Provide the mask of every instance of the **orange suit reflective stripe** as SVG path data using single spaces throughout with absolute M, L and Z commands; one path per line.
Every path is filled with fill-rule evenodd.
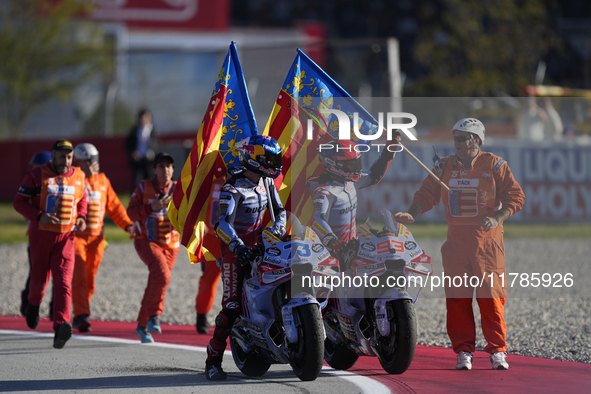
M 60 220 L 58 224 L 44 225 L 39 222 L 39 229 L 61 233 L 70 232 L 76 224 L 77 212 L 77 204 L 82 199 L 84 191 L 84 174 L 79 168 L 75 167 L 73 173 L 70 177 L 58 177 L 47 166 L 43 166 L 42 170 L 41 203 L 40 210 L 46 213 L 51 213 L 56 215 Z
M 166 212 L 166 208 L 161 211 L 151 213 L 148 218 L 142 221 L 142 235 L 136 238 L 139 239 L 149 239 L 150 241 L 158 243 L 162 248 L 173 249 L 179 248 L 180 244 L 180 239 L 179 234 L 172 226 Z M 143 204 L 149 204 L 158 198 L 155 191 L 151 180 L 143 180 L 142 182 L 144 187 L 143 200 Z M 174 180 L 170 188 L 173 188 L 176 183 Z

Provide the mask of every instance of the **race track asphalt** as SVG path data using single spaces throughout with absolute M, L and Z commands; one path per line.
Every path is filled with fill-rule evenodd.
M 91 333 L 74 336 L 61 351 L 52 348 L 53 333 L 50 320 L 42 319 L 37 330 L 28 330 L 23 317 L 0 316 L 0 392 L 31 392 L 54 393 L 62 392 L 151 393 L 191 393 L 202 392 L 227 394 L 236 389 L 242 394 L 281 393 L 406 393 L 488 392 L 499 393 L 547 392 L 588 393 L 591 387 L 591 364 L 586 364 L 512 355 L 507 358 L 511 366 L 508 371 L 492 371 L 486 352 L 476 352 L 473 371 L 455 371 L 455 354 L 449 349 L 436 347 L 418 346 L 413 363 L 408 371 L 401 375 L 388 375 L 381 368 L 376 358 L 361 357 L 353 368 L 346 372 L 336 371 L 327 366 L 315 382 L 301 382 L 293 373 L 288 365 L 275 365 L 261 378 L 248 378 L 237 369 L 229 352 L 225 354 L 224 368 L 229 374 L 228 380 L 221 382 L 209 382 L 204 378 L 205 348 L 210 336 L 197 334 L 193 326 L 163 325 L 163 334 L 154 336 L 157 344 L 141 345 L 134 333 L 135 323 L 121 322 L 93 321 Z

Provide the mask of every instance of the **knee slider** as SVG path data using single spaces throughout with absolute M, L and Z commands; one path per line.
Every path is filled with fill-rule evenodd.
M 235 311 L 227 309 L 223 309 L 216 318 L 215 323 L 217 328 L 224 329 L 228 329 L 232 327 L 235 321 L 238 317 L 238 313 Z

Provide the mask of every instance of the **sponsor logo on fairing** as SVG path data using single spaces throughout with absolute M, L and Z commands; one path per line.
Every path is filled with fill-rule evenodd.
M 321 244 L 315 244 L 312 246 L 312 250 L 317 253 L 323 250 L 324 250 L 324 246 Z
M 277 256 L 281 255 L 281 251 L 277 248 L 276 248 L 272 247 L 274 248 L 269 248 L 265 251 L 268 253 L 272 255 Z
M 363 243 L 361 246 L 361 248 L 372 252 L 376 250 L 376 246 L 371 243 Z
M 417 246 L 417 244 L 415 242 L 411 241 L 406 241 L 404 244 L 405 248 L 410 251 L 410 250 L 414 250 Z

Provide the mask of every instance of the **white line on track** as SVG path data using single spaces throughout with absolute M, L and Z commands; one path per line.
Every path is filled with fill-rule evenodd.
M 322 371 L 327 374 L 335 376 L 354 384 L 361 389 L 361 393 L 374 394 L 391 394 L 392 392 L 387 386 L 373 379 L 346 371 L 336 370 L 329 367 L 323 366 Z M 158 347 L 201 352 L 207 352 L 205 347 L 182 345 L 158 342 L 147 344 L 142 344 L 136 340 L 106 337 L 93 336 L 83 335 L 85 336 L 72 335 L 72 338 L 79 340 L 85 340 L 101 342 L 105 342 Z M 11 335 L 17 335 L 43 337 L 48 337 L 53 338 L 54 334 L 27 331 L 9 330 L 0 329 L 0 334 Z M 224 351 L 225 356 L 232 356 L 231 351 Z

